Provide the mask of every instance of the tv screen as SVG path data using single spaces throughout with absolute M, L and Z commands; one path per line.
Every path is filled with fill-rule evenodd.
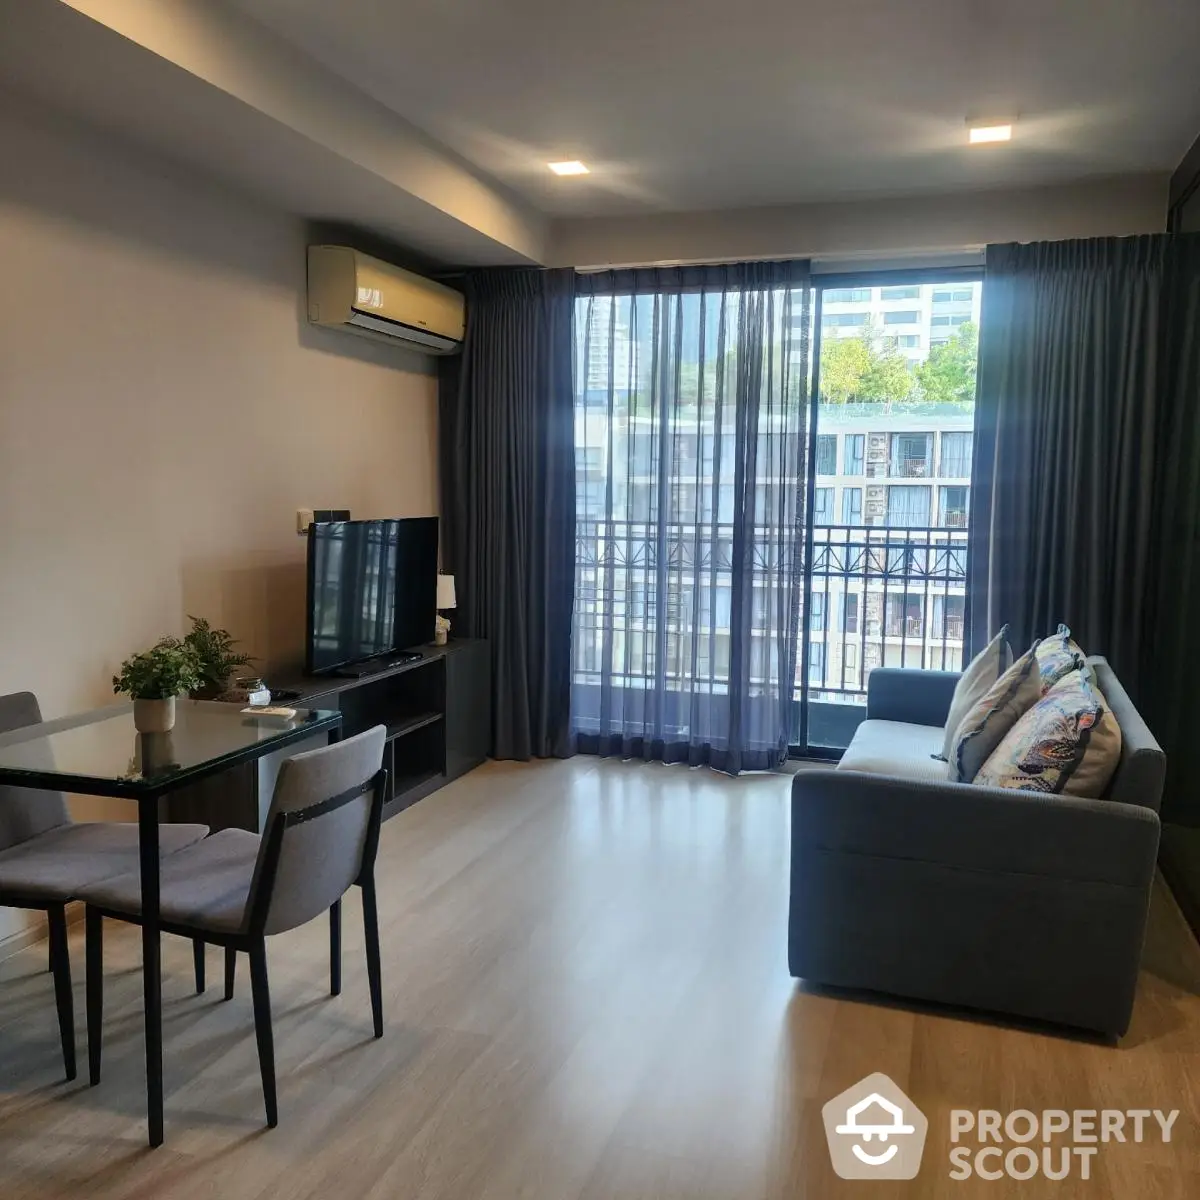
M 306 670 L 317 675 L 348 664 L 420 646 L 433 640 L 436 603 L 438 520 L 421 518 L 315 523 L 308 528 L 308 604 Z

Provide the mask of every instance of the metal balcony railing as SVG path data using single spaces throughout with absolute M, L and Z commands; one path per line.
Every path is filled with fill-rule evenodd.
M 733 529 L 732 524 L 653 523 L 580 519 L 577 523 L 575 647 L 575 683 L 638 687 L 706 682 L 719 691 L 728 683 L 731 634 Z M 966 530 L 822 524 L 816 528 L 806 569 L 811 616 L 809 637 L 798 634 L 794 687 L 797 695 L 804 677 L 811 691 L 836 702 L 862 703 L 869 670 L 882 665 L 954 670 L 962 666 L 966 572 Z M 750 553 L 753 579 L 749 647 L 752 683 L 774 663 L 775 616 L 787 606 L 775 593 L 774 549 L 765 531 L 757 531 Z
M 810 650 L 809 681 L 811 691 L 863 699 L 867 674 L 877 666 L 956 670 L 962 667 L 966 575 L 967 531 L 942 528 L 902 528 L 845 526 L 816 527 L 810 567 L 812 606 L 834 615 L 826 632 L 810 634 L 810 644 L 823 644 L 821 651 Z
M 898 478 L 929 478 L 932 474 L 929 461 L 925 458 L 897 457 L 892 460 L 891 465 L 890 476 Z

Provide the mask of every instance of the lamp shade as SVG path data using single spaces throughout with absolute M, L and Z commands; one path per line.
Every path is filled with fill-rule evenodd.
M 456 608 L 455 580 L 453 575 L 439 574 L 437 578 L 437 602 L 436 606 L 439 611 Z

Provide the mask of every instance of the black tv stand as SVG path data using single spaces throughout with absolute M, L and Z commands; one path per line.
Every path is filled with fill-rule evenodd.
M 491 740 L 490 650 L 486 641 L 456 638 L 445 646 L 431 646 L 399 663 L 381 658 L 355 665 L 352 669 L 366 668 L 366 674 L 352 677 L 271 675 L 272 692 L 301 708 L 339 709 L 343 717 L 342 736 L 348 737 L 379 724 L 387 728 L 384 763 L 388 771 L 384 816 L 389 818 L 484 762 Z M 203 822 L 215 830 L 231 826 L 262 832 L 275 776 L 260 763 L 249 763 L 174 794 L 169 820 Z
M 353 679 L 366 678 L 392 669 L 398 666 L 420 661 L 423 656 L 417 652 L 401 652 L 384 658 L 373 659 L 351 664 L 338 668 L 330 673 L 334 678 Z
M 447 646 L 430 646 L 415 654 L 394 654 L 349 666 L 349 670 L 368 669 L 364 676 L 338 680 L 328 676 L 297 681 L 277 680 L 302 690 L 301 707 L 338 708 L 343 714 L 342 736 L 349 736 L 381 723 L 388 730 L 385 763 L 390 775 L 384 813 L 386 819 L 486 759 L 491 735 L 490 654 L 487 642 L 457 638 Z

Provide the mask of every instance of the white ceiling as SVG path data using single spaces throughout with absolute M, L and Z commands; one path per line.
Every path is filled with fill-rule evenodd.
M 725 208 L 1058 183 L 1101 175 L 1172 170 L 1200 129 L 1200 2 L 1195 0 L 631 0 L 227 0 L 550 214 L 576 216 Z M 970 149 L 964 145 L 966 117 L 1019 117 L 1014 144 Z M 546 160 L 579 157 L 593 167 L 591 177 L 557 179 L 545 169 Z
M 252 20 L 209 0 L 0 0 L 0 107 L 30 99 L 56 112 L 81 118 L 93 131 L 106 130 L 291 212 L 326 225 L 351 226 L 400 245 L 407 263 L 494 265 L 544 261 L 548 221 L 383 106 Z M 39 169 L 34 161 L 21 164 L 27 172 Z

